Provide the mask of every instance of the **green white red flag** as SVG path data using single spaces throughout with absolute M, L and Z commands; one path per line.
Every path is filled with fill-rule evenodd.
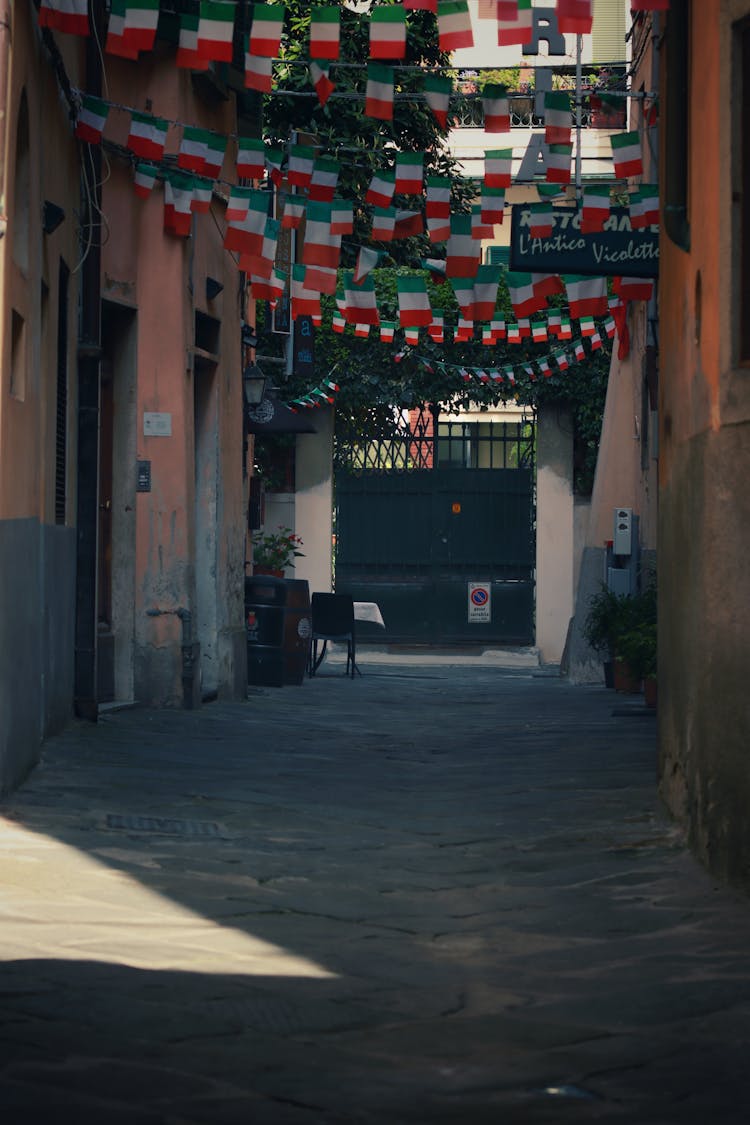
M 509 102 L 507 94 L 507 89 L 504 85 L 496 84 L 487 84 L 482 93 L 482 102 L 484 114 L 484 132 L 508 132 L 511 126 Z
M 473 285 L 473 312 L 472 319 L 478 321 L 491 321 L 494 315 L 497 298 L 499 284 L 502 272 L 501 266 L 479 265 Z
M 258 255 L 240 254 L 239 268 L 249 275 L 267 278 L 271 276 L 274 263 L 276 257 L 280 224 L 278 220 L 272 218 L 268 218 L 264 229 L 261 250 Z
M 320 266 L 336 269 L 339 264 L 341 245 L 341 235 L 331 234 L 331 203 L 308 201 L 306 216 L 305 236 L 302 252 L 302 264 Z
M 494 224 L 490 223 L 483 219 L 481 204 L 472 205 L 471 216 L 471 223 L 472 237 L 476 240 L 488 240 L 494 238 Z
M 42 0 L 39 12 L 38 22 L 40 27 L 46 27 L 60 32 L 85 36 L 89 35 L 88 5 L 87 0 Z
M 548 339 L 548 329 L 545 321 L 533 321 L 531 325 L 532 335 L 532 341 L 535 343 L 545 343 Z
M 359 252 L 356 265 L 354 272 L 354 283 L 359 285 L 364 278 L 378 265 L 383 256 L 382 252 L 369 248 L 362 247 Z
M 392 67 L 370 62 L 367 67 L 367 76 L 365 110 L 365 115 L 380 120 L 392 120 L 394 103 L 394 72 Z
M 544 92 L 545 144 L 567 144 L 571 143 L 572 121 L 570 96 L 567 91 L 552 91 Z
M 343 316 L 339 312 L 335 312 L 332 316 L 331 326 L 333 331 L 338 334 L 342 334 L 345 332 L 346 322 Z
M 569 362 L 567 354 L 564 352 L 557 352 L 553 355 L 558 367 L 562 371 L 567 370 L 569 366 Z
M 391 5 L 372 8 L 370 12 L 370 33 L 369 42 L 370 46 L 369 57 L 373 59 L 391 59 L 400 60 L 405 57 L 406 47 L 406 17 L 404 9 L 400 6 Z
M 168 128 L 168 121 L 133 111 L 127 141 L 127 148 L 137 156 L 147 161 L 160 161 L 163 157 Z
M 446 255 L 446 272 L 448 277 L 475 277 L 481 256 L 481 245 L 472 237 L 472 215 L 456 214 L 450 216 L 450 235 L 447 242 Z
M 581 222 L 581 233 L 594 233 L 602 231 L 606 222 L 610 216 L 610 185 L 586 185 L 584 189 Z
M 529 204 L 529 231 L 532 238 L 546 238 L 552 235 L 554 222 L 553 209 L 552 205 L 546 202 Z
M 470 15 L 467 0 L 438 0 L 437 9 L 437 16 L 440 51 L 449 52 L 459 49 L 472 48 L 474 44 Z
M 572 144 L 554 144 L 548 146 L 548 152 L 546 158 L 546 182 L 566 184 L 571 182 L 571 172 Z
M 395 233 L 396 217 L 396 209 L 392 207 L 383 208 L 374 206 L 372 218 L 371 238 L 376 241 L 392 241 Z
M 523 272 L 507 272 L 506 281 L 513 310 L 517 318 L 524 318 L 545 307 L 546 299 L 537 292 L 534 286 L 532 274 Z
M 159 0 L 126 0 L 124 25 L 122 34 L 125 46 L 137 53 L 152 50 L 154 45 L 159 15 Z
M 638 130 L 619 134 L 612 134 L 610 138 L 614 168 L 615 178 L 626 178 L 643 174 L 641 142 Z
M 490 223 L 494 225 L 502 224 L 504 219 L 505 201 L 505 189 L 482 186 L 480 201 L 481 214 L 483 222 Z
M 392 200 L 395 190 L 395 173 L 391 171 L 374 172 L 365 196 L 365 203 L 380 208 L 388 207 Z
M 444 217 L 427 218 L 427 227 L 429 239 L 433 243 L 446 241 L 451 237 L 450 214 Z
M 193 213 L 208 213 L 210 206 L 213 190 L 213 181 L 200 177 L 195 177 L 193 183 L 193 188 L 191 204 L 191 209 Z
M 337 269 L 318 265 L 306 265 L 305 284 L 305 288 L 321 293 L 332 295 L 336 292 L 337 278 Z
M 331 207 L 331 233 L 343 235 L 353 233 L 353 205 L 351 201 L 334 198 Z
M 88 95 L 83 95 L 75 127 L 75 136 L 79 139 L 89 143 L 101 143 L 103 131 L 106 124 L 110 107 L 108 103 L 98 98 Z
M 245 62 L 244 85 L 246 89 L 252 89 L 262 93 L 271 94 L 273 87 L 273 59 L 269 57 L 255 56 L 248 49 L 245 54 Z
M 301 316 L 311 316 L 319 314 L 321 310 L 320 301 L 320 292 L 309 289 L 306 285 L 306 267 L 300 263 L 294 263 L 292 267 L 291 284 L 291 315 L 293 320 Z
M 585 350 L 581 342 L 577 342 L 574 346 L 574 355 L 576 362 L 581 363 L 585 358 Z
M 143 163 L 139 163 L 135 165 L 134 180 L 134 186 L 136 195 L 140 198 L 149 198 L 155 184 L 158 173 L 158 169 L 156 166 Z
M 561 321 L 561 314 L 560 310 L 551 309 L 548 313 L 547 321 L 548 323 L 548 330 L 551 335 L 559 336 Z
M 310 80 L 316 92 L 320 106 L 324 106 L 335 88 L 335 84 L 330 78 L 329 73 L 330 65 L 327 63 L 319 63 L 315 61 L 311 61 L 309 67 L 309 72 Z
M 164 212 L 164 230 L 179 237 L 189 237 L 192 226 L 193 177 L 175 173 L 165 179 Z
M 208 62 L 215 61 L 231 62 L 233 54 L 233 39 L 236 4 L 228 0 L 201 0 L 197 46 L 199 54 Z
M 533 16 L 531 0 L 517 0 L 515 15 L 509 13 L 504 17 L 498 14 L 498 45 L 501 46 L 531 43 L 533 36 Z
M 311 181 L 315 160 L 315 149 L 311 146 L 297 144 L 290 147 L 287 174 L 287 178 L 290 185 L 305 189 L 309 187 Z
M 105 43 L 105 52 L 121 57 L 132 59 L 137 59 L 138 51 L 126 43 L 124 36 L 126 12 L 126 0 L 112 0 L 107 28 L 107 37 Z
M 433 219 L 449 219 L 450 213 L 451 189 L 451 177 L 439 176 L 428 176 L 426 182 L 426 216 L 428 220 Z
M 395 193 L 400 194 L 415 195 L 422 194 L 424 189 L 424 176 L 423 172 L 424 152 L 398 152 L 396 156 L 395 175 Z
M 650 226 L 659 224 L 659 197 L 658 184 L 641 184 L 634 191 L 629 192 L 629 202 L 631 229 L 644 229 Z
M 512 147 L 502 149 L 485 151 L 484 170 L 484 184 L 491 188 L 508 188 L 511 184 L 513 151 Z
M 580 316 L 579 323 L 579 329 L 582 336 L 593 336 L 596 331 L 596 327 L 594 317 L 590 315 Z
M 380 340 L 384 343 L 392 343 L 395 335 L 396 323 L 389 321 L 382 321 L 380 325 Z
M 532 273 L 531 275 L 535 293 L 540 297 L 544 298 L 558 294 L 564 293 L 564 286 L 559 275 L 553 274 Z
M 263 177 L 265 170 L 265 145 L 261 139 L 239 137 L 237 143 L 237 150 L 236 167 L 237 175 L 242 178 L 259 180 Z
M 249 187 L 242 187 L 238 185 L 231 185 L 229 197 L 225 214 L 225 220 L 229 223 L 234 223 L 241 222 L 246 217 L 251 199 L 255 196 L 256 189 Z
M 251 295 L 256 300 L 268 300 L 273 305 L 284 294 L 288 278 L 287 272 L 274 268 L 268 278 L 256 276 L 251 276 Z
M 552 376 L 552 371 L 547 360 L 544 358 L 542 358 L 537 361 L 539 369 L 544 377 L 548 378 Z
M 432 312 L 426 286 L 426 279 L 420 275 L 397 275 L 397 288 L 399 311 L 399 323 L 403 327 L 429 326 L 432 321 Z
M 613 282 L 613 290 L 623 301 L 642 300 L 649 300 L 653 294 L 654 283 L 652 278 L 622 277 L 616 277 Z
M 364 323 L 378 325 L 380 321 L 376 303 L 374 281 L 371 275 L 365 278 L 360 285 L 355 285 L 353 271 L 344 271 L 343 278 L 344 300 L 343 314 L 350 323 Z
M 421 211 L 416 211 L 397 209 L 396 212 L 393 237 L 396 239 L 409 237 L 421 234 L 424 230 L 424 224 Z
M 248 204 L 244 216 L 236 221 L 229 221 L 223 244 L 224 249 L 258 257 L 262 256 L 264 235 L 268 218 L 268 193 L 257 189 L 246 189 Z
M 446 130 L 447 126 L 450 98 L 453 88 L 452 79 L 428 74 L 423 81 L 423 87 L 426 100 L 440 128 Z
M 566 287 L 570 316 L 575 319 L 579 319 L 583 316 L 605 316 L 608 310 L 607 297 L 607 283 L 605 277 L 594 277 L 582 275 L 564 275 L 563 279 Z
M 268 3 L 254 3 L 252 7 L 252 21 L 249 39 L 249 50 L 251 54 L 268 58 L 275 58 L 279 55 L 281 37 L 283 30 L 285 14 L 285 6 Z
M 355 324 L 354 329 L 354 336 L 358 338 L 368 338 L 370 333 L 370 324 Z
M 405 343 L 411 346 L 417 346 L 419 343 L 419 338 L 420 334 L 419 327 L 410 327 L 405 328 L 404 335 Z
M 591 335 L 589 340 L 592 351 L 600 349 L 603 345 L 601 337 L 598 331 L 594 331 Z
M 199 51 L 198 44 L 199 15 L 190 13 L 180 14 L 180 25 L 177 50 L 175 62 L 178 67 L 197 70 L 206 70 L 209 64 L 208 59 Z
M 507 343 L 511 345 L 520 345 L 521 340 L 520 329 L 518 324 L 514 322 L 508 324 L 507 329 Z
M 340 170 L 339 162 L 327 156 L 318 156 L 315 160 L 308 195 L 310 201 L 332 202 L 338 181 Z
M 335 60 L 339 58 L 340 46 L 340 8 L 328 5 L 326 6 L 312 7 L 310 25 L 310 36 L 309 57 L 313 60 Z
M 566 314 L 562 314 L 559 333 L 559 340 L 566 341 L 572 339 L 572 330 L 570 317 Z
M 267 148 L 265 155 L 265 159 L 270 179 L 275 186 L 279 187 L 283 179 L 282 167 L 284 160 L 284 152 L 280 149 L 275 149 Z

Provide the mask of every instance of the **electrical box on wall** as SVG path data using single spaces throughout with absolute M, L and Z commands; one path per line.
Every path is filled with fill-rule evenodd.
M 632 534 L 633 516 L 631 508 L 616 508 L 614 514 L 613 554 L 617 556 L 632 555 Z

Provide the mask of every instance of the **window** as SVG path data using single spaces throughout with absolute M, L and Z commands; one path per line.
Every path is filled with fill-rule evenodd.
M 527 422 L 512 423 L 479 421 L 466 422 L 439 422 L 437 458 L 439 468 L 494 469 L 514 469 L 531 466 L 533 458 L 533 427 Z

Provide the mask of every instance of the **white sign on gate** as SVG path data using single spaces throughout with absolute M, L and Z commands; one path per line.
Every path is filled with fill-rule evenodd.
M 489 583 L 468 582 L 468 623 L 485 622 L 491 622 L 491 587 Z

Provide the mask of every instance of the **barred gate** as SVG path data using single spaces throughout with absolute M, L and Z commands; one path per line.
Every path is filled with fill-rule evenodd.
M 514 422 L 483 421 L 480 414 L 464 421 L 436 420 L 427 409 L 395 423 L 390 433 L 365 443 L 337 430 L 335 456 L 335 588 L 360 600 L 378 602 L 388 628 L 385 634 L 371 638 L 406 644 L 532 644 L 534 639 L 534 583 L 535 549 L 534 461 L 535 423 L 532 415 Z M 469 611 L 469 583 L 482 583 L 490 596 L 489 620 L 478 620 Z

